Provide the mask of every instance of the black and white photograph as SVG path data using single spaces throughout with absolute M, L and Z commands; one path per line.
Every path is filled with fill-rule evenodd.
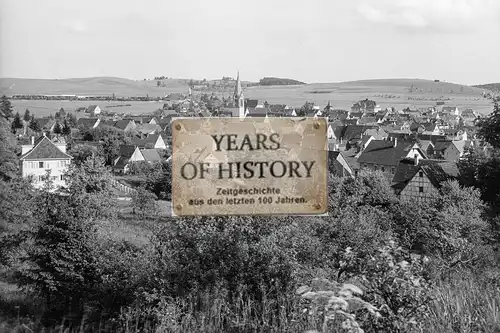
M 0 0 L 0 333 L 500 333 L 500 0 L 143 0 Z

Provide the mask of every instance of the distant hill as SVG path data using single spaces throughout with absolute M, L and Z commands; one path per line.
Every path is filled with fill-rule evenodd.
M 491 83 L 487 84 L 479 85 L 475 85 L 472 87 L 480 88 L 485 90 L 489 90 L 495 92 L 500 92 L 500 83 Z
M 291 79 L 283 78 L 269 77 L 265 77 L 259 81 L 259 85 L 263 86 L 280 85 L 303 85 L 307 83 Z
M 151 97 L 163 96 L 167 93 L 174 92 L 187 92 L 187 84 L 188 80 L 178 79 L 171 79 L 161 80 L 165 83 L 165 87 L 158 87 L 156 80 L 132 80 L 114 77 L 92 77 L 90 78 L 52 79 L 32 79 L 10 78 L 0 78 L 0 95 L 56 95 L 60 94 L 83 95 L 110 95 L 114 94 L 118 97 L 123 96 L 144 96 L 148 95 Z

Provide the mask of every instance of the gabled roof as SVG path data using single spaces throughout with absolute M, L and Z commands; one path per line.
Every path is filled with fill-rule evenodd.
M 99 106 L 95 105 L 90 105 L 86 110 L 87 113 L 90 113 L 95 111 L 95 109 Z
M 156 149 L 142 149 L 140 150 L 145 160 L 145 161 L 152 162 L 161 161 L 161 158 Z
M 136 149 L 136 146 L 134 145 L 120 145 L 119 155 L 123 157 L 125 157 L 130 158 L 133 154 Z
M 394 142 L 387 140 L 372 140 L 362 153 L 358 159 L 358 163 L 365 163 L 394 166 L 397 166 L 400 161 L 407 156 L 411 149 L 414 147 L 415 143 L 398 140 L 397 145 L 394 147 Z M 419 148 L 417 148 L 423 156 L 427 155 Z
M 416 166 L 413 159 L 408 158 L 400 161 L 397 167 L 395 175 L 392 181 L 393 185 L 392 186 L 398 195 L 421 169 L 430 180 L 434 187 L 439 188 L 441 183 L 447 180 L 454 179 L 459 176 L 459 171 L 456 163 L 443 160 L 420 160 Z
M 122 130 L 125 130 L 129 124 L 134 124 L 134 122 L 130 120 L 119 120 L 115 122 L 114 123 L 112 126 Z
M 358 124 L 362 125 L 363 124 L 370 124 L 375 123 L 377 122 L 375 117 L 366 117 L 362 116 L 364 117 L 360 118 Z
M 49 139 L 45 136 L 42 136 L 36 140 L 32 149 L 22 156 L 21 156 L 20 160 L 31 160 L 54 159 L 73 159 L 69 154 L 64 153 Z
M 163 140 L 163 137 L 160 135 L 162 134 L 152 134 L 145 138 L 136 138 L 138 137 L 132 138 L 132 144 L 140 148 L 142 148 L 146 146 L 146 144 L 155 144 L 160 136 Z
M 161 127 L 160 126 L 156 124 L 143 123 L 141 124 L 137 124 L 134 130 L 140 133 L 148 134 L 157 131 L 161 131 Z
M 55 120 L 48 118 L 39 118 L 37 119 L 34 120 L 40 125 L 38 126 L 42 129 L 49 129 L 55 124 Z
M 451 144 L 452 146 L 452 141 L 437 141 L 435 144 L 434 150 L 440 152 L 442 152 L 447 149 Z
M 77 126 L 81 126 L 85 128 L 92 128 L 99 119 L 97 118 L 79 118 L 77 121 Z

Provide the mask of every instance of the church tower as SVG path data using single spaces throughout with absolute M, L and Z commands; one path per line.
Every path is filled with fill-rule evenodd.
M 238 71 L 235 89 L 233 97 L 234 101 L 234 105 L 238 107 L 239 111 L 239 117 L 244 119 L 245 115 L 245 106 L 243 93 L 242 89 L 239 75 L 239 71 Z

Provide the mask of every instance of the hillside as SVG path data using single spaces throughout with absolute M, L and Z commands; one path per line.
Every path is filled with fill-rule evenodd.
M 259 85 L 263 86 L 278 85 L 304 85 L 305 83 L 303 82 L 291 79 L 283 78 L 269 77 L 265 77 L 259 81 Z
M 495 92 L 500 92 L 500 83 L 491 83 L 487 84 L 479 85 L 475 85 L 472 87 L 481 88 L 479 89 L 489 90 Z
M 260 85 L 248 84 L 243 87 L 245 97 L 267 101 L 272 104 L 287 104 L 294 107 L 299 107 L 308 101 L 325 106 L 329 101 L 334 107 L 347 109 L 358 100 L 368 98 L 376 101 L 382 108 L 392 106 L 397 108 L 433 106 L 438 101 L 445 101 L 445 105 L 452 105 L 462 108 L 472 108 L 482 113 L 489 113 L 492 109 L 491 102 L 481 96 L 485 88 L 472 87 L 448 82 L 406 78 L 378 79 L 331 83 L 323 83 L 284 85 Z M 12 95 L 19 94 L 45 94 L 108 95 L 138 97 L 157 97 L 174 92 L 187 93 L 189 79 L 167 79 L 161 80 L 164 85 L 157 87 L 158 80 L 131 80 L 113 77 L 94 77 L 56 80 L 0 78 L 0 94 Z M 47 115 L 56 111 L 61 107 L 71 110 L 89 104 L 84 101 L 79 102 L 62 101 L 16 100 L 13 104 L 16 110 L 23 113 L 26 108 L 39 114 Z M 154 111 L 159 106 L 148 103 L 133 103 L 128 107 L 117 108 L 111 103 L 100 103 L 101 107 L 113 107 L 114 111 L 128 112 L 135 114 Z M 230 82 L 226 85 L 212 87 L 212 80 L 209 90 L 193 90 L 193 94 L 214 93 L 220 96 L 230 97 L 234 90 L 234 82 Z
M 134 80 L 112 77 L 94 77 L 92 78 L 54 79 L 30 79 L 8 78 L 0 78 L 0 94 L 10 95 L 23 94 L 31 94 L 35 95 L 39 94 L 54 95 L 60 94 L 91 95 L 95 94 L 102 95 L 131 96 L 144 96 L 149 95 L 150 97 L 163 96 L 167 93 L 174 92 L 183 92 L 187 91 L 187 80 L 177 79 L 162 80 L 165 82 L 165 87 L 157 87 L 157 81 L 151 80 Z

